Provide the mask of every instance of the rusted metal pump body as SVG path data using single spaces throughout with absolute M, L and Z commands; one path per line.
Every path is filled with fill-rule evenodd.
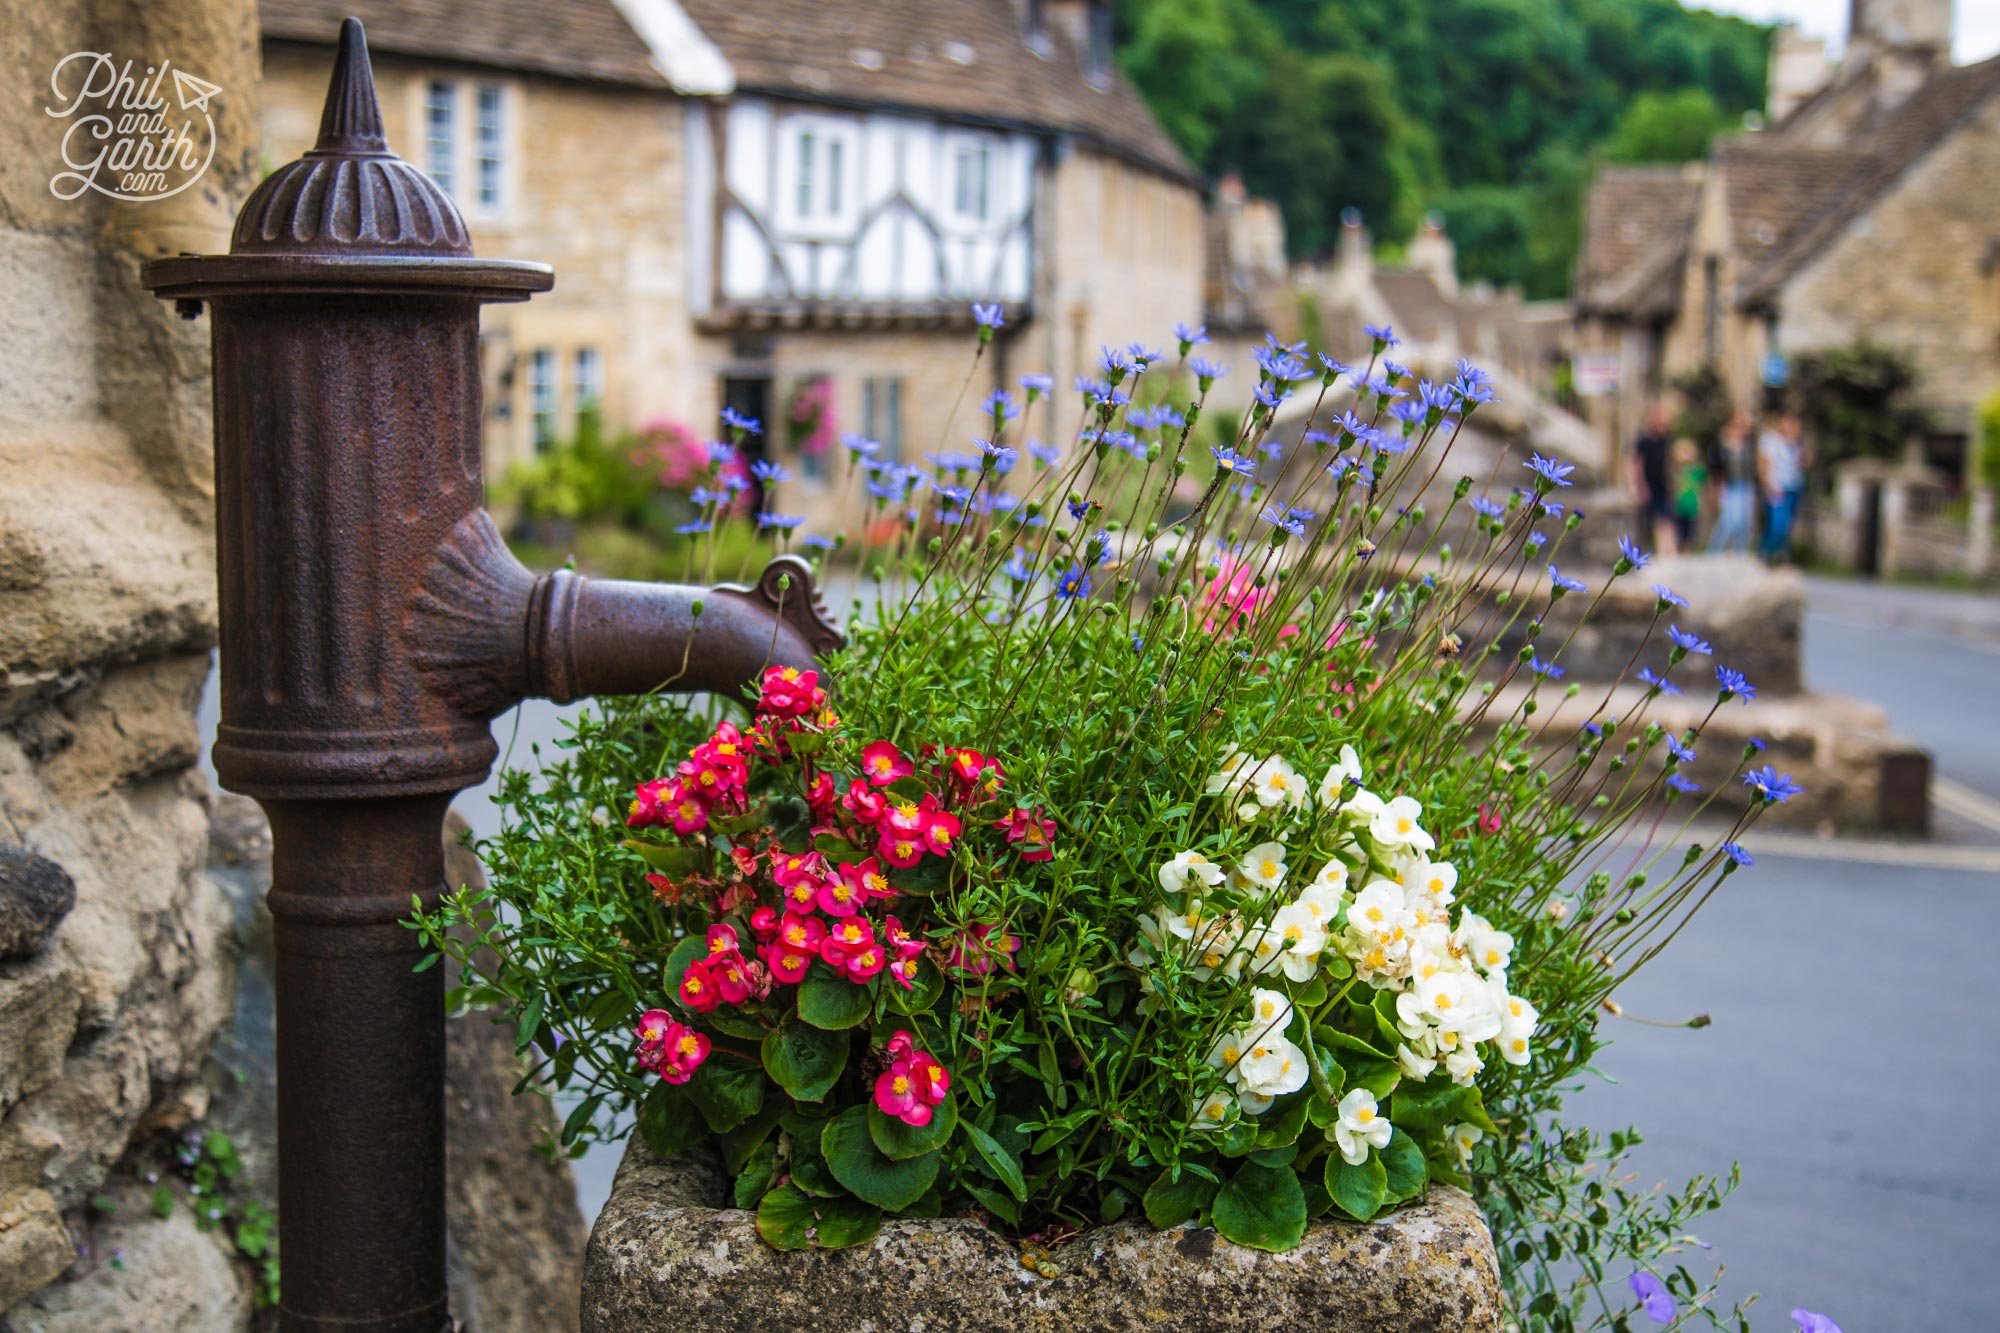
M 414 971 L 422 950 L 399 921 L 444 888 L 439 829 L 452 795 L 485 779 L 496 756 L 489 719 L 523 699 L 653 690 L 739 690 L 768 663 L 804 665 L 839 642 L 798 559 L 774 561 L 755 588 L 695 588 L 587 580 L 567 571 L 537 577 L 515 562 L 483 508 L 478 305 L 548 290 L 554 275 L 545 265 L 476 259 L 457 208 L 433 182 L 387 149 L 360 23 L 345 21 L 317 147 L 265 180 L 239 214 L 230 254 L 149 262 L 142 279 L 158 296 L 212 308 L 222 716 L 213 760 L 223 785 L 259 800 L 274 835 L 282 1318 L 287 1333 L 433 1333 L 446 1328 L 442 968 Z

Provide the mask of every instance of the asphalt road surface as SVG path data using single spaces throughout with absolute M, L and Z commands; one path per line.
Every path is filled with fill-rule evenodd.
M 1935 753 L 1940 842 L 1909 846 L 1771 838 L 1754 871 L 1740 876 L 1620 998 L 1628 1013 L 1668 1022 L 1706 1011 L 1714 1025 L 1698 1031 L 1612 1022 L 1616 1042 L 1599 1064 L 1619 1086 L 1590 1086 L 1570 1106 L 1599 1129 L 1636 1122 L 1648 1139 L 1635 1157 L 1642 1184 L 1743 1167 L 1741 1189 L 1697 1230 L 1713 1250 L 1689 1258 L 1726 1266 L 1725 1294 L 1737 1300 L 1759 1292 L 1752 1328 L 1790 1333 L 1795 1305 L 1830 1315 L 1848 1333 L 1958 1333 L 2000 1329 L 1993 1283 L 2000 1259 L 2000 1159 L 1987 1145 L 2000 1092 L 2000 1010 L 1983 1000 L 1995 978 L 1993 939 L 2000 917 L 2000 750 L 2000 601 L 1814 582 L 1809 598 L 1805 674 L 1813 689 L 1859 695 L 1887 707 L 1895 727 Z

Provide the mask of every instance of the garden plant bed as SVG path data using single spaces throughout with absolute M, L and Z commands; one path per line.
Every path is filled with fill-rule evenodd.
M 1311 1328 L 1320 1333 L 1479 1333 L 1500 1328 L 1498 1272 L 1491 1236 L 1468 1195 L 1450 1186 L 1433 1186 L 1425 1199 L 1368 1224 L 1326 1220 L 1313 1224 L 1301 1246 L 1280 1254 L 1240 1247 L 1192 1224 L 1156 1232 L 1140 1218 L 1092 1229 L 1047 1252 L 1048 1277 L 1028 1268 L 1020 1245 L 972 1218 L 886 1219 L 873 1240 L 849 1249 L 777 1252 L 759 1238 L 748 1210 L 722 1208 L 728 1182 L 708 1149 L 662 1160 L 635 1134 L 592 1235 L 584 1274 L 583 1333 L 643 1333 L 680 1328 L 693 1310 L 704 1333 L 841 1333 L 1004 1329 L 1024 1333 Z

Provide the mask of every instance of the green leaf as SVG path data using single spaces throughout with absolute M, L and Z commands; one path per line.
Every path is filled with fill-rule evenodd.
M 874 1006 L 876 983 L 858 984 L 827 966 L 813 966 L 798 989 L 798 1015 L 804 1022 L 825 1030 L 843 1030 L 857 1026 L 869 1016 Z
M 588 1096 L 574 1108 L 565 1120 L 560 1135 L 562 1141 L 566 1143 L 574 1141 L 583 1128 L 587 1126 L 603 1101 L 602 1095 Z
M 962 1123 L 967 1137 L 978 1155 L 995 1176 L 1018 1201 L 1026 1201 L 1027 1191 L 1022 1168 L 1016 1156 L 994 1137 L 969 1121 Z
M 912 1126 L 900 1119 L 887 1115 L 871 1102 L 867 1107 L 869 1132 L 877 1147 L 893 1160 L 905 1160 L 939 1149 L 948 1141 L 959 1122 L 955 1093 L 948 1093 L 943 1102 L 935 1108 L 931 1122 L 921 1127 Z
M 708 854 L 705 849 L 683 844 L 664 845 L 638 839 L 625 839 L 621 845 L 636 853 L 655 870 L 673 879 L 683 878 L 708 867 Z
M 678 997 L 681 983 L 690 965 L 694 962 L 707 957 L 709 951 L 704 936 L 690 935 L 680 940 L 669 954 L 663 969 L 661 985 L 666 995 Z
M 787 1099 L 782 1096 L 773 1096 L 767 1090 L 761 1109 L 753 1116 L 737 1127 L 719 1136 L 725 1169 L 732 1174 L 739 1172 L 748 1158 L 760 1144 L 765 1141 L 788 1108 Z
M 723 1034 L 749 1040 L 760 1040 L 770 1030 L 762 1021 L 752 1015 L 736 1010 L 720 1008 L 700 1018 L 701 1023 Z
M 1398 1126 L 1393 1132 L 1390 1143 L 1378 1154 L 1385 1170 L 1385 1185 L 1388 1203 L 1398 1203 L 1420 1197 L 1429 1181 L 1423 1149 Z
M 1391 1111 L 1392 1123 L 1413 1130 L 1442 1130 L 1453 1123 L 1471 1123 L 1488 1134 L 1498 1134 L 1498 1130 L 1484 1109 L 1482 1095 L 1477 1087 L 1460 1085 L 1443 1078 L 1399 1085 Z
M 533 1041 L 540 1026 L 546 1000 L 546 994 L 538 991 L 528 1002 L 519 1020 L 516 1036 L 516 1051 L 525 1050 Z
M 1372 1153 L 1361 1166 L 1350 1165 L 1337 1152 L 1330 1155 L 1327 1162 L 1325 1184 L 1334 1204 L 1344 1212 L 1359 1221 L 1368 1221 L 1382 1209 L 1387 1197 L 1387 1181 L 1386 1170 L 1379 1154 Z
M 843 1032 L 830 1032 L 805 1023 L 787 1022 L 784 1026 L 766 1035 L 760 1048 L 764 1067 L 774 1081 L 796 1100 L 810 1102 L 821 1101 L 845 1068 L 850 1038 Z
M 830 833 L 823 833 L 813 838 L 813 848 L 838 864 L 842 862 L 857 863 L 863 859 L 862 849 L 846 839 Z
M 758 1204 L 755 1225 L 759 1235 L 776 1249 L 837 1248 L 858 1244 L 872 1237 L 880 1227 L 881 1210 L 852 1198 L 815 1199 L 786 1184 L 767 1192 Z
M 837 1195 L 842 1192 L 826 1163 L 821 1149 L 824 1128 L 828 1122 L 827 1118 L 795 1115 L 785 1116 L 782 1123 L 791 1136 L 790 1165 L 793 1182 L 806 1193 L 822 1197 Z
M 1393 1061 L 1393 1055 L 1380 1050 L 1366 1041 L 1338 1029 L 1319 1025 L 1312 1030 L 1315 1042 L 1331 1049 L 1350 1052 L 1366 1060 L 1381 1061 Z
M 1010 1225 L 1017 1224 L 1019 1219 L 1019 1206 L 1012 1197 L 1002 1192 L 971 1183 L 961 1182 L 961 1187 L 994 1217 Z
M 1163 1171 L 1147 1190 L 1141 1202 L 1148 1220 L 1157 1229 L 1171 1228 L 1199 1215 L 1215 1198 L 1219 1185 L 1183 1168 L 1178 1181 L 1171 1180 L 1172 1171 Z
M 650 1148 L 661 1157 L 672 1156 L 701 1139 L 708 1131 L 705 1122 L 689 1100 L 682 1086 L 660 1082 L 655 1084 L 641 1104 L 637 1120 L 638 1128 Z
M 1240 1245 L 1276 1253 L 1294 1248 L 1303 1237 L 1307 1221 L 1305 1195 L 1295 1172 L 1288 1167 L 1270 1167 L 1246 1161 L 1216 1195 L 1211 1212 L 1212 1223 L 1224 1237 Z
M 887 792 L 893 795 L 914 802 L 919 800 L 929 792 L 921 780 L 912 775 L 897 779 L 886 788 Z
M 876 1146 L 869 1132 L 866 1106 L 856 1106 L 844 1112 L 827 1124 L 820 1144 L 828 1166 L 839 1183 L 862 1200 L 892 1211 L 907 1207 L 923 1195 L 937 1178 L 942 1156 L 935 1152 L 900 1161 L 888 1157 Z
M 685 1087 L 689 1099 L 700 1112 L 711 1130 L 721 1134 L 740 1126 L 757 1114 L 763 1104 L 765 1081 L 762 1069 L 752 1062 L 711 1057 L 700 1066 Z
M 776 1159 L 775 1146 L 765 1141 L 757 1146 L 736 1176 L 733 1185 L 733 1200 L 736 1207 L 746 1209 L 755 1207 L 758 1201 L 768 1189 L 775 1172 Z
M 1295 1144 L 1307 1121 L 1310 1104 L 1316 1098 L 1309 1088 L 1304 1094 L 1294 1098 L 1291 1103 L 1275 1115 L 1268 1112 L 1257 1120 L 1256 1146 L 1259 1151 L 1281 1148 Z

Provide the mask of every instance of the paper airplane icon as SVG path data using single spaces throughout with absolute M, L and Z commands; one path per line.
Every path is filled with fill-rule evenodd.
M 222 91 L 220 87 L 176 68 L 173 73 L 178 98 L 182 109 L 197 109 L 207 112 L 209 99 Z

